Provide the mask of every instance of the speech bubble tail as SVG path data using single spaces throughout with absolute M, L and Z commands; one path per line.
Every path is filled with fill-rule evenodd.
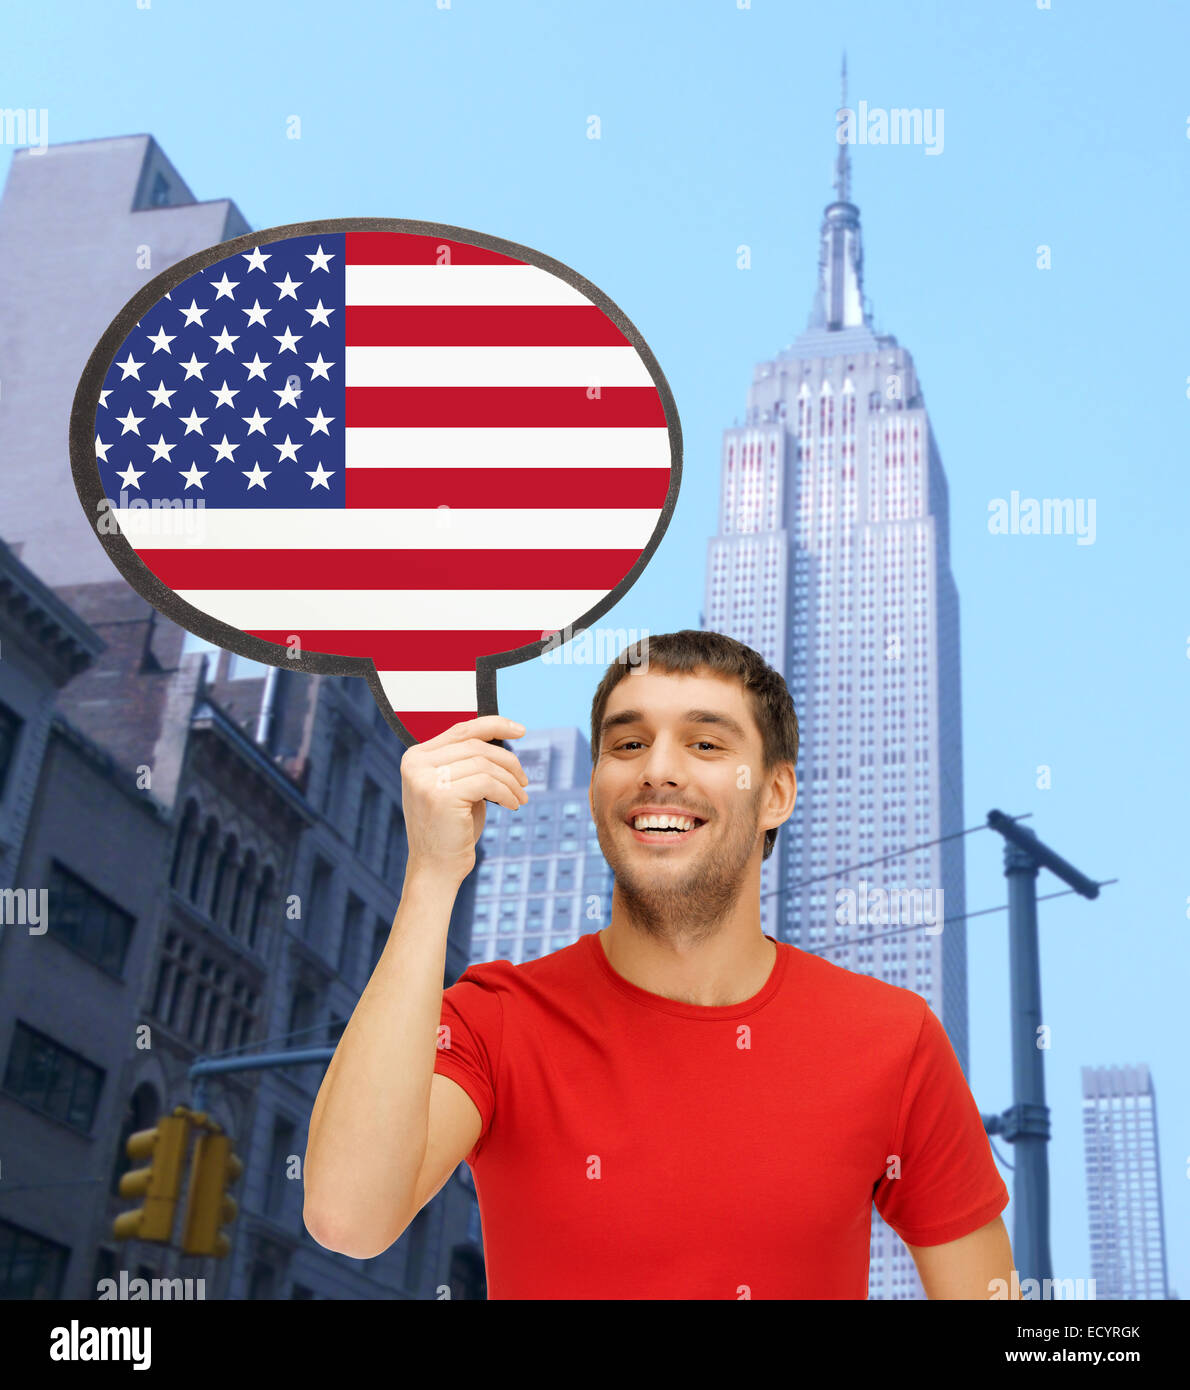
M 476 718 L 479 713 L 496 713 L 495 673 L 481 669 L 477 672 L 378 671 L 383 698 L 377 697 L 383 711 L 394 715 L 415 742 L 425 742 L 458 723 Z

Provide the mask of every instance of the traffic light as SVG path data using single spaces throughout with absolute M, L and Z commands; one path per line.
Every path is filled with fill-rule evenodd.
M 117 1187 L 123 1197 L 145 1197 L 144 1206 L 116 1217 L 112 1231 L 117 1240 L 138 1239 L 168 1244 L 171 1237 L 188 1139 L 189 1121 L 184 1113 L 159 1119 L 156 1127 L 134 1133 L 127 1141 L 126 1152 L 131 1159 L 151 1159 L 150 1165 L 122 1174 Z
M 237 1180 L 243 1171 L 243 1163 L 231 1150 L 231 1137 L 215 1131 L 199 1134 L 193 1154 L 182 1236 L 182 1249 L 186 1254 L 225 1256 L 230 1252 L 230 1240 L 218 1228 L 234 1220 L 238 1210 L 237 1203 L 225 1190 Z

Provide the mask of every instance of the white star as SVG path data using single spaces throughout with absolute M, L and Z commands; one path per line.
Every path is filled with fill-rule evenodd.
M 244 471 L 243 475 L 249 480 L 248 485 L 249 489 L 254 486 L 259 486 L 265 491 L 264 479 L 271 475 L 269 471 L 261 471 L 258 460 L 251 471 Z
M 252 417 L 241 417 L 249 427 L 248 434 L 258 432 L 263 435 L 266 433 L 264 426 L 273 417 L 262 417 L 258 407 Z
M 242 308 L 242 312 L 245 312 L 248 316 L 248 323 L 244 326 L 251 326 L 254 324 L 259 324 L 263 326 L 265 323 L 265 317 L 270 310 L 261 307 L 258 298 L 251 308 Z
M 210 335 L 217 346 L 216 352 L 225 350 L 233 353 L 232 344 L 237 340 L 239 335 L 230 335 L 225 325 L 220 335 Z
M 176 393 L 176 389 L 168 389 L 164 387 L 163 381 L 159 381 L 158 387 L 149 391 L 150 396 L 153 398 L 154 406 L 164 406 L 168 408 L 170 405 L 170 398 Z
M 320 377 L 329 382 L 329 376 L 326 368 L 336 364 L 333 362 L 324 362 L 320 352 L 317 361 L 306 363 L 307 367 L 311 369 L 311 381 Z
M 333 475 L 333 471 L 325 471 L 320 461 L 315 471 L 306 471 L 306 475 L 312 479 L 311 488 L 321 485 L 329 492 L 329 484 L 326 480 Z
M 292 297 L 296 301 L 296 288 L 300 287 L 302 282 L 294 282 L 288 272 L 283 282 L 273 282 L 280 291 L 279 298 Z
M 296 450 L 304 446 L 292 443 L 292 441 L 287 433 L 284 443 L 272 445 L 279 450 L 278 462 L 288 458 L 296 462 Z
M 104 444 L 97 434 L 95 442 L 96 457 L 101 459 L 107 463 L 107 450 L 113 447 L 109 444 Z
M 230 282 L 225 271 L 220 281 L 214 281 L 210 282 L 217 291 L 216 299 L 227 297 L 234 300 L 234 296 L 232 292 L 239 282 Z
M 193 297 L 191 304 L 188 308 L 181 309 L 186 321 L 185 326 L 191 326 L 196 323 L 202 326 L 202 318 L 205 313 L 210 311 L 206 308 L 199 309 Z
M 311 260 L 312 264 L 312 272 L 316 270 L 324 270 L 329 274 L 328 261 L 335 258 L 333 254 L 324 253 L 320 243 L 315 254 L 305 253 L 307 258 Z
M 148 341 L 154 342 L 154 354 L 158 351 L 170 351 L 168 344 L 173 341 L 175 335 L 166 335 L 163 325 L 156 335 L 148 335 Z
M 262 362 L 259 357 L 259 353 L 256 353 L 252 362 L 245 362 L 248 372 L 248 381 L 256 377 L 265 381 L 265 368 L 271 365 L 271 362 Z
M 327 427 L 336 417 L 325 417 L 320 407 L 315 417 L 306 417 L 307 421 L 312 425 L 311 435 L 321 432 L 329 437 L 329 431 Z
M 106 397 L 111 394 L 111 388 L 101 390 L 99 403 L 100 407 L 106 407 L 107 403 Z
M 302 335 L 294 336 L 288 326 L 283 335 L 273 335 L 280 345 L 279 349 L 282 353 L 287 350 L 292 351 L 296 354 L 296 344 L 300 339 Z
M 130 407 L 126 417 L 115 417 L 123 426 L 122 435 L 131 431 L 139 435 L 139 431 L 138 427 L 145 417 L 135 417 Z
M 229 388 L 225 380 L 222 385 L 218 390 L 212 389 L 211 393 L 216 399 L 216 408 L 225 405 L 234 408 L 233 396 L 239 393 L 239 389 L 233 389 Z
M 179 417 L 182 423 L 186 425 L 186 435 L 192 432 L 197 432 L 201 437 L 202 433 L 201 427 L 209 417 L 198 417 L 196 411 L 193 407 L 188 417 Z
M 197 376 L 199 380 L 202 380 L 202 371 L 209 364 L 205 362 L 199 363 L 194 352 L 188 362 L 182 362 L 181 364 L 186 370 L 186 376 L 183 380 L 188 380 L 193 376 Z
M 228 460 L 234 462 L 234 450 L 240 445 L 229 443 L 225 433 L 221 443 L 210 445 L 216 450 L 215 461 L 226 458 Z
M 145 364 L 134 360 L 130 351 L 128 357 L 125 362 L 114 364 L 121 367 L 123 374 L 121 380 L 127 379 L 130 375 L 139 381 L 139 368 Z
M 311 315 L 311 327 L 317 323 L 325 326 L 329 326 L 329 315 L 335 310 L 332 308 L 325 308 L 320 298 L 316 308 L 306 308 L 305 311 Z
M 156 444 L 150 442 L 148 446 L 153 452 L 153 461 L 159 461 L 163 456 L 167 462 L 170 461 L 169 455 L 171 450 L 176 447 L 176 443 L 172 444 L 165 442 L 163 436 L 159 434 L 159 439 Z
M 262 253 L 260 246 L 254 248 L 250 253 L 241 253 L 248 263 L 247 267 L 248 271 L 259 269 L 263 271 L 265 269 L 264 262 L 271 257 L 271 253 Z
M 198 471 L 196 465 L 193 461 L 189 470 L 179 470 L 181 476 L 187 479 L 186 488 L 188 489 L 192 486 L 197 486 L 201 491 L 202 485 L 201 480 L 207 475 L 206 471 Z
M 300 394 L 300 387 L 293 385 L 288 378 L 285 387 L 281 390 L 273 389 L 279 398 L 279 406 L 290 405 L 296 407 L 298 398 Z
M 139 477 L 143 476 L 144 469 L 139 471 L 135 470 L 130 462 L 126 470 L 121 471 L 117 470 L 116 474 L 122 481 L 125 487 L 134 486 L 139 488 Z

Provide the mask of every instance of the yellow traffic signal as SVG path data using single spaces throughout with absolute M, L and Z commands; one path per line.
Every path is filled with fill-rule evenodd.
M 188 1139 L 189 1122 L 184 1114 L 161 1118 L 156 1127 L 134 1133 L 127 1141 L 126 1152 L 131 1159 L 151 1159 L 150 1165 L 121 1175 L 118 1189 L 123 1197 L 145 1197 L 144 1206 L 120 1215 L 112 1225 L 116 1240 L 137 1239 L 168 1244 L 171 1237 Z
M 182 1249 L 186 1254 L 225 1256 L 231 1251 L 230 1239 L 218 1229 L 234 1220 L 238 1210 L 237 1203 L 225 1190 L 243 1173 L 243 1163 L 231 1150 L 231 1138 L 227 1134 L 207 1132 L 199 1135 L 193 1154 L 182 1236 Z

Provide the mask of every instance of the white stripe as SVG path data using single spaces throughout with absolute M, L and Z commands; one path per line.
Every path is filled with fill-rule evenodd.
M 445 266 L 348 264 L 345 268 L 345 292 L 347 305 L 572 305 L 589 306 L 592 302 L 566 281 L 534 265 L 453 265 Z
M 113 508 L 111 512 L 134 548 L 292 550 L 384 549 L 643 549 L 658 523 L 658 509 L 455 509 L 281 509 L 257 511 L 214 507 L 188 510 Z
M 427 710 L 449 710 L 469 711 L 477 708 L 476 672 L 472 669 L 459 671 L 379 671 L 378 675 L 386 696 L 395 712 Z
M 443 630 L 526 629 L 546 634 L 572 624 L 603 597 L 606 590 L 361 590 L 339 589 L 284 590 L 179 590 L 178 597 L 206 614 L 240 629 L 291 629 L 296 626 L 323 629 Z
M 347 387 L 594 387 L 653 386 L 652 378 L 634 346 L 577 346 L 347 346 L 345 353 L 345 380 Z M 591 402 L 592 413 L 599 409 L 598 401 Z
M 668 430 L 663 427 L 557 428 L 349 428 L 345 431 L 347 468 L 374 467 L 422 467 L 627 468 L 631 467 L 670 468 L 671 458 Z

